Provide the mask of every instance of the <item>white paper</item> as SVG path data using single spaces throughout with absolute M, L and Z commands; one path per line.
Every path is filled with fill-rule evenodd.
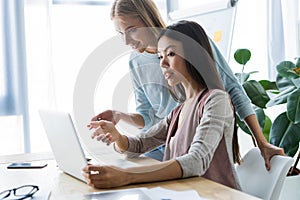
M 199 196 L 197 192 L 198 191 L 192 190 L 179 191 L 171 190 L 159 187 L 154 187 L 156 188 L 149 189 L 144 192 L 148 194 L 147 195 L 151 197 L 152 200 L 180 200 L 184 199 L 193 200 L 205 200 L 205 199 Z
M 98 199 L 109 200 L 180 200 L 184 199 L 191 200 L 205 200 L 204 198 L 200 197 L 196 191 L 195 190 L 191 190 L 179 191 L 171 190 L 159 187 L 156 187 L 151 189 L 143 188 L 136 188 L 117 190 L 111 190 L 102 192 L 98 192 L 85 194 L 76 194 L 59 196 L 56 200 L 82 199 L 83 200 L 94 200 Z

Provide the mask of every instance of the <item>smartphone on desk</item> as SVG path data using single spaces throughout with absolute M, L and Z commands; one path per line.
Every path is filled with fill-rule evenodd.
M 47 166 L 47 163 L 31 162 L 22 162 L 18 163 L 12 163 L 6 167 L 9 169 L 38 169 L 43 168 Z

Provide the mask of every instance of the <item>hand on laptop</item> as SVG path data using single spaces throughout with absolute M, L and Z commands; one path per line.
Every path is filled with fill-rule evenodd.
M 130 174 L 120 168 L 113 166 L 107 166 L 93 165 L 89 165 L 84 168 L 83 167 L 82 173 L 86 180 L 88 185 L 89 185 L 95 188 L 109 188 L 121 186 L 130 184 L 128 175 Z

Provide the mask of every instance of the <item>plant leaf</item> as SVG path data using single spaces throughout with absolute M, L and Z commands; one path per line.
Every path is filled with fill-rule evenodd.
M 264 89 L 258 82 L 254 80 L 251 80 L 244 83 L 243 86 L 248 96 L 253 104 L 261 108 L 266 108 L 266 105 L 267 103 L 270 99 L 268 95 Z
M 296 67 L 299 68 L 300 68 L 300 57 L 296 58 Z
M 291 80 L 281 76 L 279 73 L 276 78 L 276 84 L 279 90 L 280 91 L 284 91 L 288 88 L 293 87 L 295 86 L 293 82 Z
M 300 128 L 300 124 L 293 124 L 288 118 L 286 112 L 284 112 L 279 115 L 274 121 L 270 132 L 270 136 L 269 142 L 274 145 L 283 148 L 285 153 L 289 156 L 294 156 L 297 151 L 299 144 L 300 138 L 300 134 L 299 132 Z
M 266 91 L 268 90 L 269 91 L 273 93 L 279 93 L 279 91 L 275 81 L 272 81 L 272 82 L 268 80 L 260 80 L 259 82 Z
M 298 88 L 300 88 L 300 78 L 295 78 L 297 79 L 291 79 L 292 83 Z
M 272 122 L 270 118 L 266 115 L 265 118 L 264 122 L 265 121 L 264 127 L 262 131 L 267 141 L 269 141 L 270 131 L 272 126 Z
M 271 107 L 271 106 L 283 104 L 287 102 L 287 99 L 289 95 L 290 95 L 292 91 L 298 88 L 294 87 L 296 86 L 288 88 L 287 89 L 271 99 L 266 105 L 266 107 Z
M 234 57 L 236 61 L 240 64 L 244 65 L 250 60 L 251 56 L 251 52 L 247 49 L 237 49 L 234 54 Z
M 299 77 L 300 75 L 300 68 L 294 68 L 287 71 L 289 72 L 296 75 L 296 77 Z
M 288 96 L 287 103 L 287 115 L 290 120 L 294 123 L 296 124 L 300 123 L 300 89 L 298 89 L 296 90 Z
M 270 132 L 270 137 L 269 142 L 274 145 L 277 146 L 279 146 L 287 128 L 288 128 L 290 122 L 286 115 L 286 112 L 283 112 L 274 120 L 273 125 Z
M 282 77 L 289 78 L 298 78 L 299 76 L 295 73 L 294 73 L 289 70 L 292 70 L 297 67 L 296 66 L 295 64 L 289 61 L 283 61 L 279 63 L 276 67 L 277 71 Z
M 258 71 L 253 71 L 249 72 L 250 75 L 253 74 L 260 72 Z

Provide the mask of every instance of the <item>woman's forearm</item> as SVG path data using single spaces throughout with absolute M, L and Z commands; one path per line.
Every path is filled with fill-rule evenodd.
M 139 114 L 131 113 L 126 113 L 120 112 L 118 113 L 120 118 L 121 119 L 125 122 L 132 125 L 133 126 L 137 127 L 138 128 L 143 128 L 145 126 L 143 117 Z
M 183 177 L 182 176 L 182 170 L 179 164 L 176 160 L 168 160 L 170 161 L 162 162 L 157 164 L 146 166 L 129 168 L 128 171 L 129 172 L 128 177 L 131 184 L 133 183 L 150 182 L 168 180 L 174 179 Z
M 254 114 L 252 115 L 247 116 L 244 120 L 250 129 L 256 140 L 257 144 L 259 147 L 267 143 L 268 143 L 262 132 L 261 128 L 255 115 Z
M 128 140 L 127 136 L 123 135 L 120 135 L 118 139 L 115 141 L 116 147 L 120 152 L 124 152 L 127 151 L 128 147 Z
M 164 162 L 145 166 L 141 166 L 129 168 L 126 169 L 113 166 L 93 165 L 87 165 L 83 170 L 83 174 L 86 179 L 88 184 L 96 188 L 109 188 L 121 186 L 136 183 L 151 182 L 169 180 L 183 177 L 182 176 L 182 172 L 179 163 L 175 160 L 171 160 Z

